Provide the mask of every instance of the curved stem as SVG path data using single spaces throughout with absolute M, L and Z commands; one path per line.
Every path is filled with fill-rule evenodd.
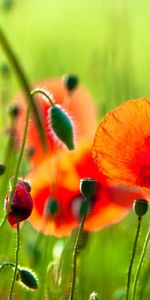
M 12 299 L 13 291 L 16 278 L 17 271 L 18 267 L 19 250 L 20 240 L 19 233 L 19 229 L 20 217 L 18 214 L 17 221 L 17 244 L 16 253 L 16 257 L 15 266 L 14 273 L 11 286 L 10 290 L 9 299 L 10 300 Z
M 131 282 L 131 277 L 132 269 L 134 261 L 136 251 L 137 243 L 139 235 L 141 224 L 141 222 L 142 218 L 140 217 L 138 217 L 138 223 L 136 233 L 134 242 L 133 247 L 132 254 L 129 266 L 128 274 L 127 283 L 126 299 L 127 300 L 129 299 L 130 286 Z
M 15 173 L 15 174 L 12 185 L 12 191 L 10 195 L 10 198 L 8 203 L 7 210 L 4 215 L 4 216 L 1 221 L 0 224 L 0 228 L 1 230 L 4 224 L 5 224 L 6 218 L 9 212 L 11 204 L 12 203 L 15 191 L 15 189 L 19 173 L 20 165 L 21 165 L 21 161 L 22 159 L 25 146 L 27 133 L 28 126 L 30 113 L 31 111 L 31 107 L 32 106 L 28 105 L 28 109 L 27 110 L 25 126 L 24 131 L 23 139 L 21 147 L 20 152 L 18 159 L 16 168 Z
M 17 58 L 13 52 L 10 45 L 3 32 L 1 28 L 0 29 L 0 43 L 3 49 L 14 69 L 23 88 L 28 100 L 31 105 L 32 109 L 33 109 L 39 131 L 40 136 L 44 149 L 47 149 L 46 144 L 46 142 L 43 127 L 41 121 L 36 105 L 30 92 L 31 90 L 30 86 L 26 77 L 21 67 Z
M 138 265 L 134 280 L 133 286 L 132 297 L 131 299 L 133 300 L 135 299 L 136 289 L 140 273 L 143 262 L 145 256 L 146 250 L 147 250 L 150 238 L 150 227 L 146 236 L 144 244 L 141 255 Z
M 83 228 L 87 213 L 88 209 L 88 203 L 87 201 L 89 200 L 85 199 L 86 203 L 81 222 L 78 232 L 75 242 L 73 252 L 73 269 L 71 285 L 71 289 L 69 297 L 69 300 L 73 300 L 75 286 L 76 274 L 76 266 L 77 258 L 78 246 L 80 239 Z
M 13 263 L 7 262 L 0 265 L 0 272 L 3 268 L 7 267 L 11 267 L 14 268 L 15 266 L 15 264 Z
M 43 89 L 37 88 L 31 91 L 31 95 L 34 95 L 39 93 L 46 97 L 49 101 L 51 105 L 51 106 L 55 106 L 54 105 L 52 98 L 52 95 Z

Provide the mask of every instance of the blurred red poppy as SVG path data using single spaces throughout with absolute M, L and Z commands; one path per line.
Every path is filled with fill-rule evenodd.
M 71 117 L 74 124 L 75 138 L 75 144 L 77 145 L 82 139 L 87 140 L 91 140 L 93 139 L 97 124 L 97 117 L 96 108 L 93 100 L 88 91 L 83 87 L 79 85 L 70 95 L 61 78 L 59 79 L 53 79 L 42 82 L 37 84 L 36 87 L 44 89 L 53 94 L 54 102 L 61 105 L 68 113 Z M 38 131 L 35 125 L 34 119 L 31 116 L 30 120 L 27 138 L 27 146 L 28 150 L 33 154 L 31 159 L 34 166 L 41 161 L 47 155 L 49 158 L 49 155 L 56 151 L 56 148 L 65 148 L 61 143 L 56 143 L 50 127 L 49 120 L 49 116 L 48 112 L 50 107 L 49 101 L 41 95 L 35 95 L 38 110 L 41 117 L 42 122 L 44 130 L 46 134 L 48 146 L 49 151 L 45 155 L 39 136 Z M 17 121 L 17 133 L 19 141 L 22 137 L 22 128 L 25 121 L 26 104 L 24 100 L 22 95 L 17 97 L 17 102 L 20 109 L 19 112 L 20 112 Z
M 34 207 L 33 212 L 29 220 L 36 230 L 40 230 L 45 234 L 53 234 L 57 236 L 69 235 L 73 229 L 78 226 L 81 218 L 81 215 L 83 199 L 79 190 L 80 178 L 89 177 L 96 179 L 98 183 L 98 187 L 95 196 L 91 198 L 91 203 L 88 215 L 85 224 L 85 229 L 91 231 L 100 229 L 118 221 L 126 215 L 131 207 L 134 199 L 144 197 L 143 193 L 140 189 L 134 188 L 129 189 L 126 187 L 116 185 L 110 182 L 98 172 L 97 168 L 93 162 L 90 147 L 84 144 L 79 146 L 77 150 L 69 152 L 70 151 L 61 151 L 53 157 L 47 158 L 40 163 L 29 175 L 29 179 L 32 185 L 32 196 L 34 203 Z
M 131 100 L 126 102 L 107 114 L 99 125 L 95 137 L 93 147 L 93 154 L 94 160 L 99 169 L 99 171 L 109 178 L 119 183 L 133 186 L 136 185 L 146 188 L 150 188 L 150 117 L 150 100 L 146 98 L 139 98 L 141 99 Z

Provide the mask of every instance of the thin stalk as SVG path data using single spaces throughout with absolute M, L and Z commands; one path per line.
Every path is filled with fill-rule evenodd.
M 11 286 L 10 290 L 9 299 L 10 300 L 12 299 L 14 286 L 16 278 L 18 266 L 19 251 L 20 239 L 19 233 L 20 225 L 19 227 L 20 223 L 20 217 L 18 214 L 17 221 L 17 243 L 16 254 L 15 267 L 13 277 Z
M 139 236 L 141 226 L 141 222 L 142 218 L 140 217 L 138 217 L 138 221 L 136 233 L 134 242 L 133 247 L 132 254 L 129 266 L 128 274 L 127 283 L 126 299 L 127 300 L 129 299 L 130 287 L 131 283 L 131 279 L 132 269 L 133 265 L 136 252 L 138 238 Z
M 142 281 L 142 283 L 143 283 L 139 293 L 139 299 L 142 300 L 143 299 L 144 291 L 148 282 L 150 270 L 150 261 L 149 261 L 146 271 L 144 275 L 144 277 Z
M 49 101 L 51 106 L 55 106 L 54 105 L 52 98 L 52 95 L 43 89 L 37 88 L 31 91 L 31 95 L 35 96 L 33 95 L 38 94 L 39 94 L 39 93 L 46 97 Z
M 17 58 L 12 50 L 12 49 L 4 33 L 0 27 L 0 43 L 4 51 L 13 67 L 16 72 L 16 73 L 24 91 L 25 95 L 26 95 L 28 100 L 31 105 L 32 108 L 36 119 L 38 130 L 39 128 L 39 133 L 44 149 L 47 149 L 46 144 L 45 136 L 43 128 L 41 121 L 36 105 L 30 92 L 31 90 L 31 88 L 25 75 L 21 67 Z
M 131 300 L 134 300 L 135 298 L 137 284 L 138 282 L 141 269 L 144 259 L 148 246 L 150 238 L 150 227 L 149 229 L 146 236 L 144 244 L 141 255 L 138 265 L 134 280 L 133 287 L 132 296 Z
M 9 212 L 11 204 L 12 203 L 15 191 L 15 189 L 19 173 L 19 171 L 22 159 L 25 146 L 27 133 L 29 120 L 31 110 L 31 106 L 29 104 L 27 109 L 25 125 L 23 138 L 21 147 L 20 152 L 17 163 L 15 173 L 14 179 L 12 185 L 12 191 L 10 195 L 10 198 L 8 203 L 7 210 L 4 215 L 0 223 L 0 231 L 5 223 L 6 219 L 6 218 Z
M 71 284 L 71 289 L 70 291 L 69 300 L 73 300 L 75 287 L 76 275 L 76 268 L 77 258 L 78 246 L 80 239 L 83 228 L 87 213 L 88 209 L 88 203 L 86 203 L 82 218 L 81 222 L 77 235 L 74 246 L 73 251 L 73 268 Z M 87 199 L 84 201 L 88 201 Z

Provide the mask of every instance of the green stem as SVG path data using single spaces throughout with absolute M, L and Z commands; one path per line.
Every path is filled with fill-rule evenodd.
M 132 297 L 131 299 L 134 300 L 135 298 L 137 284 L 138 282 L 141 269 L 145 255 L 145 254 L 147 250 L 150 238 L 150 227 L 146 236 L 144 244 L 141 255 L 138 265 L 134 280 L 133 286 Z
M 0 271 L 4 269 L 2 268 L 9 267 L 15 268 L 14 267 L 16 266 L 14 265 L 16 264 L 7 262 L 0 265 Z
M 46 97 L 49 101 L 52 107 L 53 105 L 54 107 L 53 99 L 52 101 L 52 96 L 49 94 L 51 93 L 49 93 L 43 89 L 37 88 L 31 91 L 31 95 L 33 95 L 34 97 L 34 95 L 39 93 Z
M 77 258 L 78 246 L 82 232 L 83 228 L 87 213 L 88 209 L 88 199 L 84 200 L 86 201 L 85 204 L 86 204 L 85 207 L 82 218 L 80 226 L 78 232 L 75 242 L 73 250 L 73 270 L 72 275 L 71 288 L 69 298 L 69 300 L 73 300 L 74 294 L 75 285 L 76 277 L 76 268 Z
M 0 43 L 10 62 L 14 68 L 14 70 L 15 70 L 19 80 L 30 104 L 34 112 L 36 118 L 37 126 L 38 127 L 40 136 L 44 149 L 47 149 L 46 144 L 46 142 L 43 127 L 41 121 L 36 105 L 30 92 L 31 90 L 31 88 L 25 75 L 21 67 L 17 58 L 13 52 L 10 45 L 3 32 L 1 28 L 0 29 Z
M 143 299 L 143 295 L 147 284 L 148 282 L 150 270 L 150 261 L 149 261 L 146 271 L 144 274 L 144 277 L 142 281 L 142 286 L 139 293 L 139 299 L 142 300 Z
M 8 203 L 7 210 L 4 215 L 4 216 L 1 221 L 0 224 L 0 231 L 5 223 L 6 219 L 6 218 L 9 212 L 11 204 L 12 203 L 15 191 L 15 189 L 19 173 L 19 169 L 20 169 L 21 162 L 23 155 L 24 150 L 26 141 L 27 132 L 29 120 L 30 115 L 31 107 L 29 104 L 28 107 L 26 116 L 25 127 L 24 132 L 23 139 L 21 147 L 20 152 L 18 159 L 16 168 L 15 173 L 15 174 L 12 185 L 12 191 L 10 195 L 10 198 Z
M 136 233 L 134 242 L 133 247 L 132 254 L 129 266 L 128 274 L 127 283 L 126 299 L 127 300 L 129 299 L 130 286 L 131 282 L 131 277 L 132 269 L 134 261 L 136 251 L 137 245 L 137 243 L 139 235 L 141 224 L 141 222 L 142 218 L 140 217 L 138 217 L 138 223 Z
M 19 250 L 20 240 L 19 231 L 20 217 L 18 214 L 17 221 L 17 244 L 16 253 L 16 257 L 15 266 L 14 273 L 11 286 L 10 290 L 9 299 L 10 300 L 12 299 L 14 286 L 16 278 L 18 266 Z

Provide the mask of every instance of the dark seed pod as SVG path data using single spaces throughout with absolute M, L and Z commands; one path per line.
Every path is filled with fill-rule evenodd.
M 141 217 L 147 213 L 148 209 L 148 201 L 144 199 L 138 199 L 134 201 L 133 208 L 136 214 L 140 217 Z
M 80 182 L 80 191 L 81 193 L 85 198 L 94 196 L 94 195 L 96 191 L 97 183 L 95 179 L 91 178 L 83 178 L 85 179 L 81 179 Z

